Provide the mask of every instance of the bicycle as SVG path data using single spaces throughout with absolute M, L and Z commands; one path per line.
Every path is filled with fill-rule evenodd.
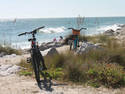
M 40 29 L 44 28 L 44 26 L 42 27 L 40 27 L 30 32 L 25 32 L 18 35 L 19 36 L 30 34 L 32 35 L 32 38 L 28 39 L 29 42 L 31 42 L 31 47 L 30 52 L 31 56 L 30 60 L 29 57 L 27 60 L 28 64 L 31 60 L 31 64 L 32 64 L 35 75 L 35 79 L 36 79 L 38 85 L 40 85 L 40 84 L 42 80 L 40 78 L 40 73 L 42 77 L 43 76 L 44 77 L 44 81 L 42 82 L 50 82 L 51 85 L 51 81 L 52 79 L 47 72 L 45 72 L 43 71 L 47 69 L 44 63 L 44 60 L 42 55 L 39 49 L 39 47 L 36 41 L 35 34 L 37 34 L 37 31 Z
M 78 30 L 79 29 L 69 28 L 67 29 L 72 29 L 72 33 L 70 41 L 69 39 L 70 50 L 76 50 L 77 48 L 78 46 L 79 48 L 79 39 L 80 31 L 84 29 L 85 31 L 86 29 L 87 28 L 82 28 Z

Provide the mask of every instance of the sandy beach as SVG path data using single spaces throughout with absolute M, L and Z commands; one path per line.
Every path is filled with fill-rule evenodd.
M 125 88 L 117 89 L 107 89 L 103 87 L 97 88 L 96 90 L 96 88 L 80 86 L 75 86 L 75 85 L 73 86 L 57 83 L 53 81 L 53 84 L 51 88 L 52 88 L 52 91 L 46 91 L 45 88 L 41 89 L 38 88 L 40 87 L 38 87 L 36 82 L 34 78 L 27 77 L 23 76 L 19 76 L 18 74 L 14 73 L 12 74 L 11 74 L 7 76 L 0 76 L 0 93 L 3 94 L 125 94 Z M 10 62 L 2 62 L 2 58 L 0 58 L 1 61 L 0 62 L 1 66 L 3 64 L 18 64 L 21 59 L 27 56 L 28 55 L 25 55 L 21 56 L 15 56 L 12 60 L 11 58 L 7 58 L 3 57 L 3 61 L 6 60 Z

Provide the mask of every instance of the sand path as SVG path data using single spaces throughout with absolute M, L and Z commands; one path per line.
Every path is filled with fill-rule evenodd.
M 39 88 L 36 83 L 36 81 L 32 78 L 21 76 L 15 75 L 15 74 L 13 75 L 4 77 L 0 77 L 0 94 L 125 94 L 125 89 L 114 89 L 116 90 L 101 88 L 103 87 L 96 89 L 95 89 L 91 87 L 74 86 L 70 86 L 58 84 L 54 84 L 51 88 L 52 88 L 52 91 L 48 91 L 44 88 L 40 89 Z

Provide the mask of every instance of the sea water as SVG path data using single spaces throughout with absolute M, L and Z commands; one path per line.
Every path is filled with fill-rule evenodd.
M 1 19 L 0 22 L 0 44 L 5 45 L 9 45 L 15 48 L 20 48 L 25 49 L 23 48 L 28 48 L 30 47 L 30 43 L 28 42 L 28 38 L 32 37 L 30 36 L 32 35 L 22 36 L 16 36 L 20 33 L 25 32 L 29 32 L 38 27 L 45 26 L 45 28 L 40 30 L 39 33 L 37 33 L 36 37 L 40 44 L 41 43 L 51 41 L 55 38 L 59 39 L 59 36 L 61 36 L 65 37 L 70 34 L 72 33 L 72 31 L 67 29 L 70 27 L 74 27 L 72 28 L 78 29 L 82 27 L 87 28 L 87 30 L 83 30 L 82 29 L 81 34 L 87 35 L 91 35 L 103 33 L 105 31 L 109 29 L 111 29 L 115 30 L 119 28 L 119 25 L 124 24 L 125 24 L 125 17 L 85 17 L 83 22 L 79 26 L 77 22 L 78 19 L 76 18 L 48 18 L 24 19 Z

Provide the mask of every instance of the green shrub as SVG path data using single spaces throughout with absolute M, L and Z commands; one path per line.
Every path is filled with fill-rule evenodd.
M 102 51 L 97 51 L 97 55 L 94 54 L 96 54 L 96 50 L 93 55 L 92 53 L 91 56 L 89 52 L 90 57 L 88 57 L 86 54 L 86 57 L 82 54 L 83 55 L 75 55 L 71 53 L 64 54 L 58 55 L 54 55 L 50 57 L 45 57 L 45 62 L 47 66 L 49 74 L 53 79 L 58 80 L 65 81 L 69 81 L 74 83 L 87 84 L 95 87 L 99 87 L 99 86 L 103 85 L 107 87 L 111 87 L 115 88 L 125 86 L 125 76 L 124 67 L 122 66 L 118 63 L 110 63 L 115 61 L 113 61 L 107 62 L 101 58 L 103 57 L 105 58 L 112 54 L 113 53 L 107 54 L 105 57 L 104 54 L 106 54 L 106 51 L 103 51 L 102 55 L 101 52 Z M 32 74 L 31 74 L 33 71 L 30 65 L 31 64 L 24 63 L 27 61 L 22 60 L 20 64 L 20 66 L 24 67 L 26 68 L 19 73 L 22 75 L 28 76 L 26 75 L 32 76 Z M 90 58 L 88 59 L 84 59 L 86 58 Z M 118 62 L 122 62 L 124 61 L 120 61 Z M 117 62 L 117 59 L 116 60 Z
M 48 70 L 48 72 L 50 76 L 51 77 L 56 80 L 59 80 L 60 79 L 61 81 L 64 74 L 62 70 L 62 68 L 55 68 L 57 69 L 52 69 Z
M 120 64 L 124 62 L 121 58 L 120 56 L 120 58 L 116 56 L 117 58 L 110 60 L 111 59 L 110 57 L 111 55 L 114 56 L 117 54 L 119 54 L 122 50 L 121 51 L 117 51 L 113 52 L 108 50 L 103 51 L 99 50 L 93 50 L 86 54 L 87 53 L 85 53 L 81 55 L 75 55 L 71 53 L 68 53 L 64 55 L 56 55 L 51 57 L 47 57 L 46 62 L 48 66 L 49 64 L 49 69 L 51 69 L 52 67 L 53 70 L 57 68 L 61 67 L 62 70 L 60 76 L 53 77 L 57 79 L 62 79 L 62 77 L 64 81 L 70 81 L 74 83 L 80 83 L 82 84 L 87 83 L 92 86 L 97 87 L 103 85 L 107 87 L 114 87 L 112 88 L 118 87 L 125 86 L 125 77 L 124 66 Z M 60 63 L 61 66 L 56 66 Z M 62 61 L 62 62 L 59 61 L 63 60 Z M 115 60 L 115 64 L 114 62 Z
M 32 74 L 33 70 L 31 64 L 32 63 L 27 63 L 26 60 L 22 59 L 18 65 L 22 67 L 22 70 L 19 71 L 19 75 L 30 76 L 34 75 L 33 74 L 33 72 Z
M 64 70 L 64 75 L 63 79 L 66 80 L 67 80 L 78 83 L 81 82 L 85 82 L 86 79 L 85 74 L 85 70 L 80 67 L 82 67 L 80 63 L 76 62 L 70 62 L 68 61 L 65 69 Z
M 19 75 L 30 76 L 32 75 L 32 72 L 22 71 L 20 71 Z
M 65 59 L 66 59 L 64 55 L 62 54 L 57 54 L 53 56 L 49 56 L 45 57 L 45 61 L 49 62 L 47 64 L 47 65 L 50 69 L 50 67 L 53 68 L 59 68 L 63 67 Z M 49 59 L 52 58 L 54 59 Z
M 109 64 L 101 63 L 103 64 L 98 64 L 91 69 L 88 70 L 87 75 L 87 76 L 91 83 L 90 84 L 96 83 L 97 84 L 99 85 L 97 86 L 102 85 L 103 85 L 107 87 L 114 87 L 112 88 L 120 87 L 125 85 L 125 81 L 124 76 L 125 78 L 125 73 L 123 67 L 120 66 L 115 64 Z

